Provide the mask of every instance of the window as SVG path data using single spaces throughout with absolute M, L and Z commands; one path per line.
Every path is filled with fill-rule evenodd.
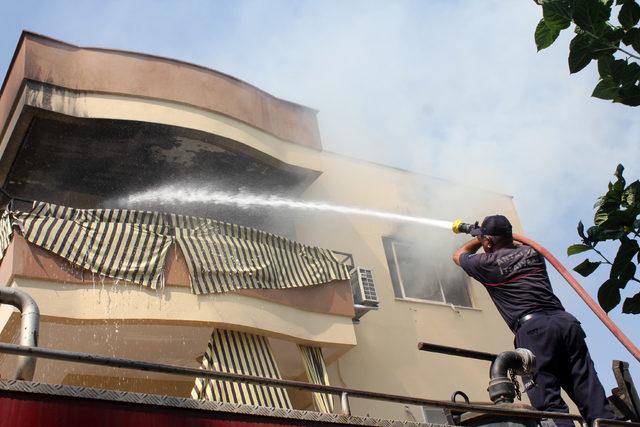
M 425 239 L 426 243 L 390 237 L 383 237 L 383 243 L 391 275 L 395 296 L 398 298 L 415 299 L 433 301 L 460 306 L 471 307 L 471 302 L 467 287 L 468 280 L 465 273 L 451 261 L 451 255 L 454 248 L 449 244 L 435 244 L 442 239 Z M 452 241 L 449 236 L 447 242 Z

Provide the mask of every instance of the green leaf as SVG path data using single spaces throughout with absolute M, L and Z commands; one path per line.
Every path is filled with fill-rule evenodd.
M 584 277 L 587 277 L 596 270 L 601 263 L 601 262 L 590 262 L 588 258 L 581 263 L 575 267 L 574 268 L 573 270 Z
M 626 227 L 631 227 L 635 219 L 635 215 L 634 212 L 627 210 L 616 210 L 608 214 L 607 220 L 600 225 L 601 228 L 609 231 L 610 230 L 619 229 L 623 232 Z
M 598 291 L 598 301 L 603 310 L 608 313 L 613 308 L 620 303 L 621 299 L 620 293 L 620 289 L 617 281 L 612 279 L 607 279 L 601 286 Z
M 569 0 L 547 0 L 542 4 L 543 14 L 543 18 L 548 28 L 554 30 L 560 31 L 560 30 L 568 28 L 571 22 L 571 5 Z
M 632 297 L 626 298 L 623 304 L 622 312 L 628 314 L 640 314 L 640 293 L 638 293 Z
M 625 60 L 619 59 L 614 61 L 610 65 L 610 74 L 613 79 L 618 83 L 629 82 L 635 77 L 633 67 L 629 68 L 628 64 Z
M 621 87 L 619 94 L 619 100 L 622 104 L 630 106 L 640 106 L 640 88 L 636 85 L 631 85 L 633 86 Z
M 627 239 L 622 241 L 621 245 L 619 247 L 611 268 L 610 277 L 619 277 L 622 271 L 626 266 L 640 250 L 637 240 Z
M 628 262 L 621 270 L 618 278 L 620 282 L 620 288 L 624 288 L 629 281 L 630 280 L 635 276 L 636 269 L 636 265 L 632 262 Z
M 616 240 L 621 238 L 625 236 L 626 234 L 621 228 L 617 229 L 604 229 L 599 226 L 591 226 L 587 231 L 588 242 L 595 246 L 599 242 L 607 240 Z
M 591 40 L 589 35 L 582 34 L 578 34 L 570 41 L 570 49 L 568 61 L 569 65 L 570 73 L 575 73 L 585 68 L 590 62 L 592 58 Z
M 626 61 L 624 66 L 616 66 L 615 71 L 620 81 L 623 86 L 630 85 L 634 84 L 640 76 L 640 65 L 634 62 L 626 63 Z
M 637 24 L 640 19 L 640 6 L 634 1 L 631 1 L 624 3 L 618 15 L 618 19 L 621 25 L 627 30 L 633 28 Z
M 626 184 L 626 180 L 623 176 L 624 166 L 619 163 L 614 174 L 616 180 L 613 184 L 607 196 L 609 198 L 612 200 L 619 201 L 623 191 Z
M 560 29 L 552 29 L 548 27 L 543 18 L 536 27 L 535 34 L 535 41 L 538 52 L 539 51 L 548 47 L 556 40 L 560 33 Z
M 567 248 L 567 255 L 570 256 L 584 252 L 589 250 L 593 248 L 592 247 L 588 245 L 584 244 L 573 244 Z
M 617 180 L 613 183 L 609 183 L 607 192 L 604 196 L 599 197 L 594 207 L 596 211 L 594 218 L 594 222 L 596 226 L 600 226 L 608 220 L 610 214 L 619 210 L 622 200 L 622 195 L 625 185 L 625 180 L 622 175 L 624 168 L 623 166 L 619 164 L 614 174 Z
M 608 55 L 598 59 L 598 68 L 599 74 L 602 79 L 611 75 L 611 64 L 614 62 L 615 58 L 613 55 Z
M 628 208 L 633 209 L 640 208 L 640 181 L 636 180 L 627 187 L 624 191 L 622 195 L 622 201 L 624 206 Z
M 592 226 L 587 229 L 587 235 L 589 242 L 596 242 L 600 241 L 599 238 L 599 227 L 597 226 Z
M 631 45 L 633 49 L 640 53 L 640 28 L 632 28 L 626 32 L 622 39 L 623 43 L 628 46 Z
M 608 209 L 598 209 L 594 217 L 594 223 L 597 226 L 601 225 L 607 221 L 610 213 Z
M 600 229 L 598 238 L 599 236 L 600 241 L 613 240 L 617 240 L 624 237 L 627 233 L 620 227 L 621 228 L 613 229 L 609 229 L 601 230 Z
M 626 34 L 623 28 L 617 27 L 613 27 L 607 26 L 603 34 L 603 38 L 608 42 L 615 45 L 615 46 L 619 46 L 620 41 L 623 39 Z
M 589 250 L 592 248 L 588 245 L 582 244 L 573 244 L 567 248 L 567 255 L 570 256 L 584 252 Z
M 617 98 L 620 90 L 619 84 L 618 84 L 610 77 L 605 77 L 597 84 L 592 93 L 592 97 L 599 98 L 605 100 L 613 100 Z
M 580 220 L 578 224 L 577 226 L 577 230 L 578 234 L 583 240 L 583 241 L 588 238 L 587 237 L 584 232 L 584 224 Z
M 574 0 L 572 13 L 573 21 L 582 29 L 594 33 L 599 33 L 602 28 L 604 23 L 609 19 L 611 11 L 610 7 L 598 0 Z

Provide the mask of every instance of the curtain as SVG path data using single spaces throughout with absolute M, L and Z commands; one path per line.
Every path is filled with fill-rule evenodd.
M 328 375 L 321 348 L 317 347 L 298 345 L 298 346 L 308 379 L 310 383 L 320 385 L 329 385 Z M 332 413 L 334 408 L 333 399 L 332 395 L 324 393 L 313 392 L 312 396 L 314 404 L 318 411 L 325 413 Z
M 215 329 L 213 332 L 203 357 L 201 369 L 256 376 L 277 379 L 281 379 L 280 374 L 267 338 L 262 336 L 235 331 Z M 197 378 L 194 385 L 191 396 L 195 399 L 254 405 L 287 409 L 291 409 L 291 403 L 287 392 L 285 388 L 210 379 Z

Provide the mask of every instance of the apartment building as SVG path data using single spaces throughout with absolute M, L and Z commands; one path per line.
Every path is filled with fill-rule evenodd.
M 482 286 L 469 280 L 451 261 L 451 252 L 466 239 L 448 230 L 390 218 L 237 202 L 238 197 L 330 204 L 418 217 L 474 220 L 500 211 L 520 227 L 511 197 L 324 151 L 315 110 L 275 97 L 230 75 L 177 60 L 118 50 L 80 47 L 25 31 L 19 41 L 0 93 L 0 177 L 3 193 L 1 285 L 29 293 L 41 310 L 39 346 L 145 361 L 294 380 L 401 395 L 447 400 L 458 389 L 475 401 L 487 402 L 488 362 L 417 351 L 420 341 L 495 353 L 512 348 L 512 337 Z M 40 383 L 113 390 L 326 413 L 338 412 L 338 400 L 324 394 L 40 359 L 33 380 Z M 411 405 L 352 398 L 351 411 L 356 416 L 412 422 L 440 422 L 438 411 Z M 0 307 L 1 342 L 17 342 L 21 315 L 8 305 Z M 16 356 L 0 355 L 0 377 L 12 378 Z M 224 195 L 236 196 L 235 201 L 223 203 Z

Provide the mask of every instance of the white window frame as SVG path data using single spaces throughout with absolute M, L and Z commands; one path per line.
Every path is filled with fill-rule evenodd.
M 444 292 L 443 285 L 438 268 L 433 269 L 439 289 L 441 298 L 441 300 L 419 298 L 406 296 L 400 266 L 396 249 L 396 245 L 400 245 L 411 246 L 401 240 L 397 240 L 392 237 L 387 237 L 390 242 L 390 246 L 393 257 L 393 261 L 395 265 L 396 276 L 400 291 L 402 295 L 398 298 L 411 301 L 424 302 L 435 304 L 465 308 L 473 308 L 473 302 L 472 300 L 468 281 L 465 281 L 465 290 L 469 301 L 469 305 L 455 305 L 452 303 L 447 301 Z

